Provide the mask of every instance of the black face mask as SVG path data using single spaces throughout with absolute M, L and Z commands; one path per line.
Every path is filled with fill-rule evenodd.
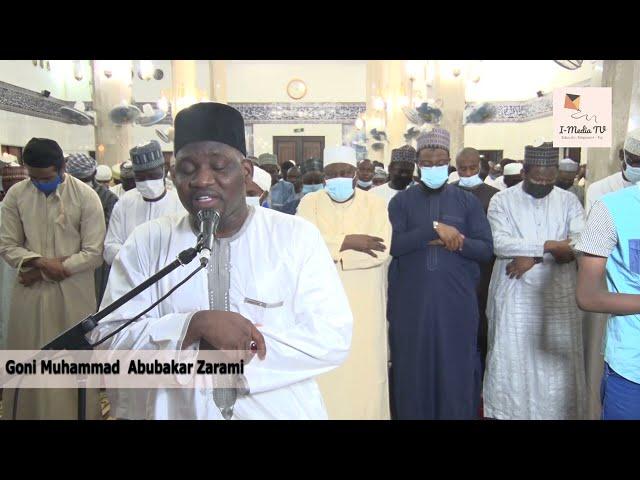
M 509 179 L 505 177 L 503 180 L 508 189 L 516 185 L 522 181 L 521 178 L 513 179 Z
M 413 177 L 410 176 L 406 177 L 394 177 L 391 181 L 390 183 L 392 187 L 399 190 L 403 190 L 412 182 L 412 178 Z
M 524 191 L 535 198 L 539 199 L 543 198 L 549 194 L 553 190 L 554 186 L 553 184 L 544 185 L 538 184 L 534 184 L 526 180 L 525 179 L 523 186 Z
M 556 186 L 565 190 L 566 190 L 573 186 L 573 181 L 558 181 L 557 183 L 556 181 Z

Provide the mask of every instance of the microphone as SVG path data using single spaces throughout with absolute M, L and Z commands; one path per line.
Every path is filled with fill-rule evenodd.
M 215 234 L 217 230 L 220 220 L 220 216 L 219 212 L 213 209 L 205 209 L 198 211 L 197 215 L 200 225 L 199 254 L 199 258 L 202 266 L 206 266 L 209 261 L 213 247 Z

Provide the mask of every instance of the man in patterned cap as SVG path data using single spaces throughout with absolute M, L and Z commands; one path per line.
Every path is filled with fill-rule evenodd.
M 283 178 L 280 178 L 280 170 L 278 166 L 276 155 L 266 154 L 261 154 L 259 158 L 260 167 L 272 176 L 272 182 L 267 201 L 268 207 L 280 211 L 281 211 L 285 204 L 294 199 L 295 193 L 294 186 Z
M 107 231 L 104 248 L 104 259 L 110 266 L 122 246 L 134 229 L 141 224 L 162 216 L 177 213 L 184 213 L 184 209 L 175 190 L 166 190 L 165 181 L 164 159 L 159 143 L 153 140 L 147 144 L 131 149 L 130 153 L 136 188 L 126 192 L 120 199 L 113 210 Z M 124 175 L 124 168 L 121 167 L 121 179 Z
M 303 161 L 300 167 L 301 181 L 301 196 L 286 203 L 282 209 L 282 212 L 288 214 L 295 215 L 301 199 L 306 195 L 323 189 L 324 187 L 323 160 L 318 158 L 310 158 L 310 159 Z
M 119 198 L 96 179 L 97 171 L 97 167 L 96 160 L 85 154 L 73 154 L 66 157 L 66 172 L 80 180 L 91 187 L 98 195 L 102 204 L 105 221 L 105 229 L 107 228 L 111 215 L 113 209 Z M 109 266 L 105 261 L 102 266 L 95 271 L 96 295 L 98 305 L 100 304 L 108 278 Z
M 388 314 L 391 338 L 391 358 L 393 365 L 393 389 L 395 412 L 398 419 L 471 419 L 479 417 L 479 397 L 476 377 L 479 361 L 477 348 L 479 317 L 476 289 L 480 276 L 480 264 L 490 261 L 492 254 L 491 231 L 481 204 L 473 194 L 448 183 L 450 138 L 447 130 L 435 128 L 417 138 L 421 182 L 392 197 L 388 208 L 393 230 L 391 249 L 392 260 L 389 270 L 389 305 Z
M 119 199 L 126 192 L 135 188 L 135 181 L 132 164 L 129 160 L 124 162 L 119 165 L 120 179 L 120 183 L 110 188 L 110 191 L 116 195 Z
M 625 165 L 625 175 L 635 186 L 606 194 L 593 205 L 585 227 L 575 248 L 583 254 L 578 257 L 579 268 L 576 296 L 580 308 L 589 312 L 609 313 L 610 317 L 606 320 L 606 338 L 604 350 L 604 362 L 601 354 L 602 330 L 598 324 L 602 321 L 597 317 L 590 316 L 587 321 L 597 322 L 590 331 L 585 329 L 591 336 L 585 335 L 585 341 L 591 340 L 586 351 L 591 357 L 587 363 L 589 378 L 590 396 L 595 395 L 598 369 L 601 379 L 602 420 L 640 420 L 640 223 L 638 219 L 638 207 L 640 200 L 640 128 L 627 133 L 623 151 Z
M 412 178 L 415 164 L 417 160 L 417 152 L 411 145 L 406 145 L 392 151 L 389 166 L 389 182 L 371 189 L 372 193 L 384 199 L 388 207 L 389 202 L 398 192 L 403 191 L 412 183 Z
M 376 172 L 375 170 L 374 176 L 372 180 L 372 188 L 378 187 L 383 185 L 387 183 L 388 179 L 388 176 L 384 169 L 380 167 L 376 167 Z
M 9 320 L 11 300 L 11 295 L 17 274 L 16 269 L 9 265 L 7 262 L 0 260 L 0 349 L 5 349 L 7 328 Z M 27 168 L 15 163 L 0 163 L 0 176 L 3 191 L 0 195 L 0 225 L 2 221 L 1 217 L 3 204 L 2 199 L 12 186 L 23 180 L 28 179 L 28 173 Z
M 581 204 L 584 205 L 584 188 L 574 183 L 580 167 L 579 163 L 569 158 L 563 158 L 559 164 L 559 171 L 556 186 L 573 193 L 577 196 Z
M 486 372 L 484 382 L 484 409 L 486 417 L 501 419 L 585 419 L 585 401 L 586 391 L 584 358 L 582 344 L 582 313 L 575 302 L 576 266 L 572 247 L 584 226 L 584 209 L 574 194 L 555 186 L 558 173 L 559 150 L 550 143 L 544 143 L 538 147 L 526 146 L 522 183 L 496 194 L 491 201 L 488 213 L 493 235 L 496 259 L 491 280 L 487 312 L 489 324 L 489 342 Z
M 30 181 L 22 181 L 12 187 L 3 201 L 0 229 L 0 257 L 19 272 L 13 291 L 6 348 L 18 350 L 34 350 L 45 345 L 70 327 L 97 310 L 93 271 L 101 265 L 105 228 L 102 205 L 98 196 L 89 186 L 65 172 L 64 155 L 59 145 L 53 139 L 33 138 L 25 146 L 22 159 L 28 170 Z M 29 389 L 20 391 L 17 418 L 40 419 L 77 419 L 77 394 L 76 390 Z M 87 418 L 99 418 L 97 391 L 89 391 L 87 409 Z M 13 410 L 13 393 L 5 392 L 5 416 L 11 419 Z

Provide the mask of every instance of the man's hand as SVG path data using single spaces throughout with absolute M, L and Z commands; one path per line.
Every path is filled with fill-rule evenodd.
M 35 268 L 29 271 L 20 273 L 18 276 L 18 282 L 24 286 L 29 287 L 38 282 L 43 280 L 40 269 Z
M 245 352 L 249 351 L 251 342 L 254 341 L 257 345 L 257 352 L 260 359 L 264 359 L 266 354 L 266 346 L 264 338 L 253 323 L 238 313 L 232 312 L 206 310 L 197 312 L 192 316 L 183 344 L 184 349 L 196 341 L 203 340 L 218 350 L 233 350 Z M 254 354 L 250 354 L 244 361 L 250 361 Z
M 450 251 L 458 251 L 462 250 L 465 238 L 455 227 L 447 225 L 442 223 L 438 223 L 438 227 L 436 229 L 437 235 L 438 233 L 440 239 L 444 244 L 445 248 Z
M 549 241 L 545 242 L 544 248 L 546 252 L 550 253 L 554 258 L 557 263 L 561 264 L 568 263 L 574 260 L 575 258 L 574 254 L 570 246 L 570 240 L 568 239 L 563 241 Z
M 513 279 L 514 278 L 519 279 L 536 264 L 533 257 L 515 257 L 506 267 L 506 274 L 509 278 Z
M 383 252 L 387 249 L 384 243 L 384 239 L 364 234 L 349 234 L 351 235 L 346 235 L 341 248 L 341 251 L 348 250 L 353 250 L 365 253 L 373 257 L 377 258 L 377 256 L 373 250 Z
M 61 281 L 71 276 L 71 274 L 62 264 L 63 260 L 60 258 L 48 258 L 40 257 L 31 262 L 32 266 L 40 269 L 49 279 L 56 281 Z

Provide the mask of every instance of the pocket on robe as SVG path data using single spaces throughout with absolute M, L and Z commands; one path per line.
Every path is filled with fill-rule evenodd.
M 630 239 L 629 242 L 629 254 L 630 270 L 636 274 L 640 274 L 640 239 Z

